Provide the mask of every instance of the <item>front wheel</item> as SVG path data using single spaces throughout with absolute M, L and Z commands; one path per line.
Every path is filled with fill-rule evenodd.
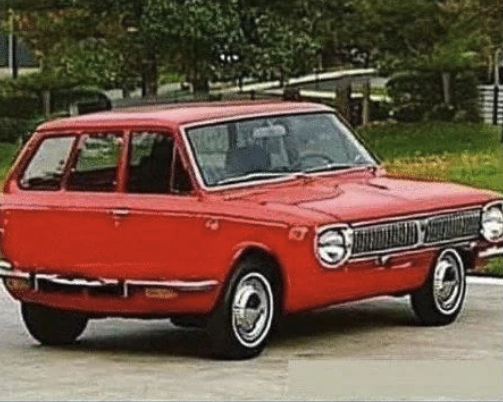
M 449 249 L 443 251 L 439 256 L 434 265 L 427 281 L 422 288 L 411 294 L 411 301 L 412 307 L 421 324 L 428 326 L 438 326 L 447 325 L 455 321 L 462 309 L 464 303 L 466 290 L 466 273 L 465 265 L 461 256 L 457 250 L 453 249 Z
M 31 336 L 43 345 L 58 346 L 72 344 L 82 334 L 86 327 L 88 322 L 88 318 L 80 314 L 67 311 L 63 311 L 39 305 L 27 303 L 22 303 L 21 309 L 23 320 L 27 329 Z
M 240 263 L 231 279 L 219 304 L 209 320 L 208 328 L 213 344 L 215 358 L 238 360 L 251 358 L 260 354 L 265 346 L 278 315 L 277 283 L 274 279 L 273 270 L 265 261 L 252 259 Z

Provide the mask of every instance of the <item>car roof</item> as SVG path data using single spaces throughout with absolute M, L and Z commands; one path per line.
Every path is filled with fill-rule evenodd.
M 272 114 L 312 112 L 334 110 L 327 106 L 308 102 L 264 101 L 237 101 L 232 102 L 216 102 L 184 104 L 152 105 L 117 109 L 109 111 L 49 121 L 38 127 L 38 132 L 59 131 L 92 128 L 108 128 L 132 125 L 166 126 L 175 128 L 181 125 L 186 125 L 221 120 Z

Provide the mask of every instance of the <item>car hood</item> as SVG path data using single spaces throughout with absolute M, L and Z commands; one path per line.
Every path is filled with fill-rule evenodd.
M 240 199 L 259 204 L 265 207 L 278 211 L 282 210 L 291 212 L 294 206 L 300 213 L 310 211 L 322 214 L 330 221 L 342 221 L 350 223 L 365 220 L 376 219 L 434 211 L 460 208 L 483 204 L 491 200 L 502 198 L 499 194 L 490 191 L 480 190 L 456 184 L 410 180 L 388 177 L 379 177 L 375 178 L 345 181 L 333 179 L 318 179 L 304 182 L 300 181 L 247 194 L 241 194 Z

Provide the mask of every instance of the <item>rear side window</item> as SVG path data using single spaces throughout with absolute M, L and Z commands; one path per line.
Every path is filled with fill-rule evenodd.
M 122 149 L 123 139 L 120 134 L 111 133 L 88 134 L 82 137 L 77 157 L 71 170 L 67 185 L 67 190 L 72 191 L 105 192 L 111 192 L 115 191 L 117 183 L 117 174 L 120 156 Z
M 20 181 L 21 187 L 27 190 L 58 191 L 61 187 L 61 183 L 64 175 L 65 168 L 71 153 L 72 146 L 75 140 L 75 136 L 68 136 L 66 137 L 60 137 L 48 138 L 42 141 L 36 152 L 26 168 Z

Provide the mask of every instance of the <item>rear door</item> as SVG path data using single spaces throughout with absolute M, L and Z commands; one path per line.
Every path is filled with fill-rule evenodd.
M 4 229 L 3 253 L 19 267 L 33 270 L 90 277 L 115 277 L 121 269 L 118 254 L 122 249 L 117 235 L 116 214 L 120 214 L 121 195 L 116 192 L 119 184 L 118 174 L 123 146 L 123 133 L 94 132 L 84 134 L 45 138 L 41 142 L 18 181 L 16 190 L 6 196 L 7 208 L 5 215 L 7 223 Z

